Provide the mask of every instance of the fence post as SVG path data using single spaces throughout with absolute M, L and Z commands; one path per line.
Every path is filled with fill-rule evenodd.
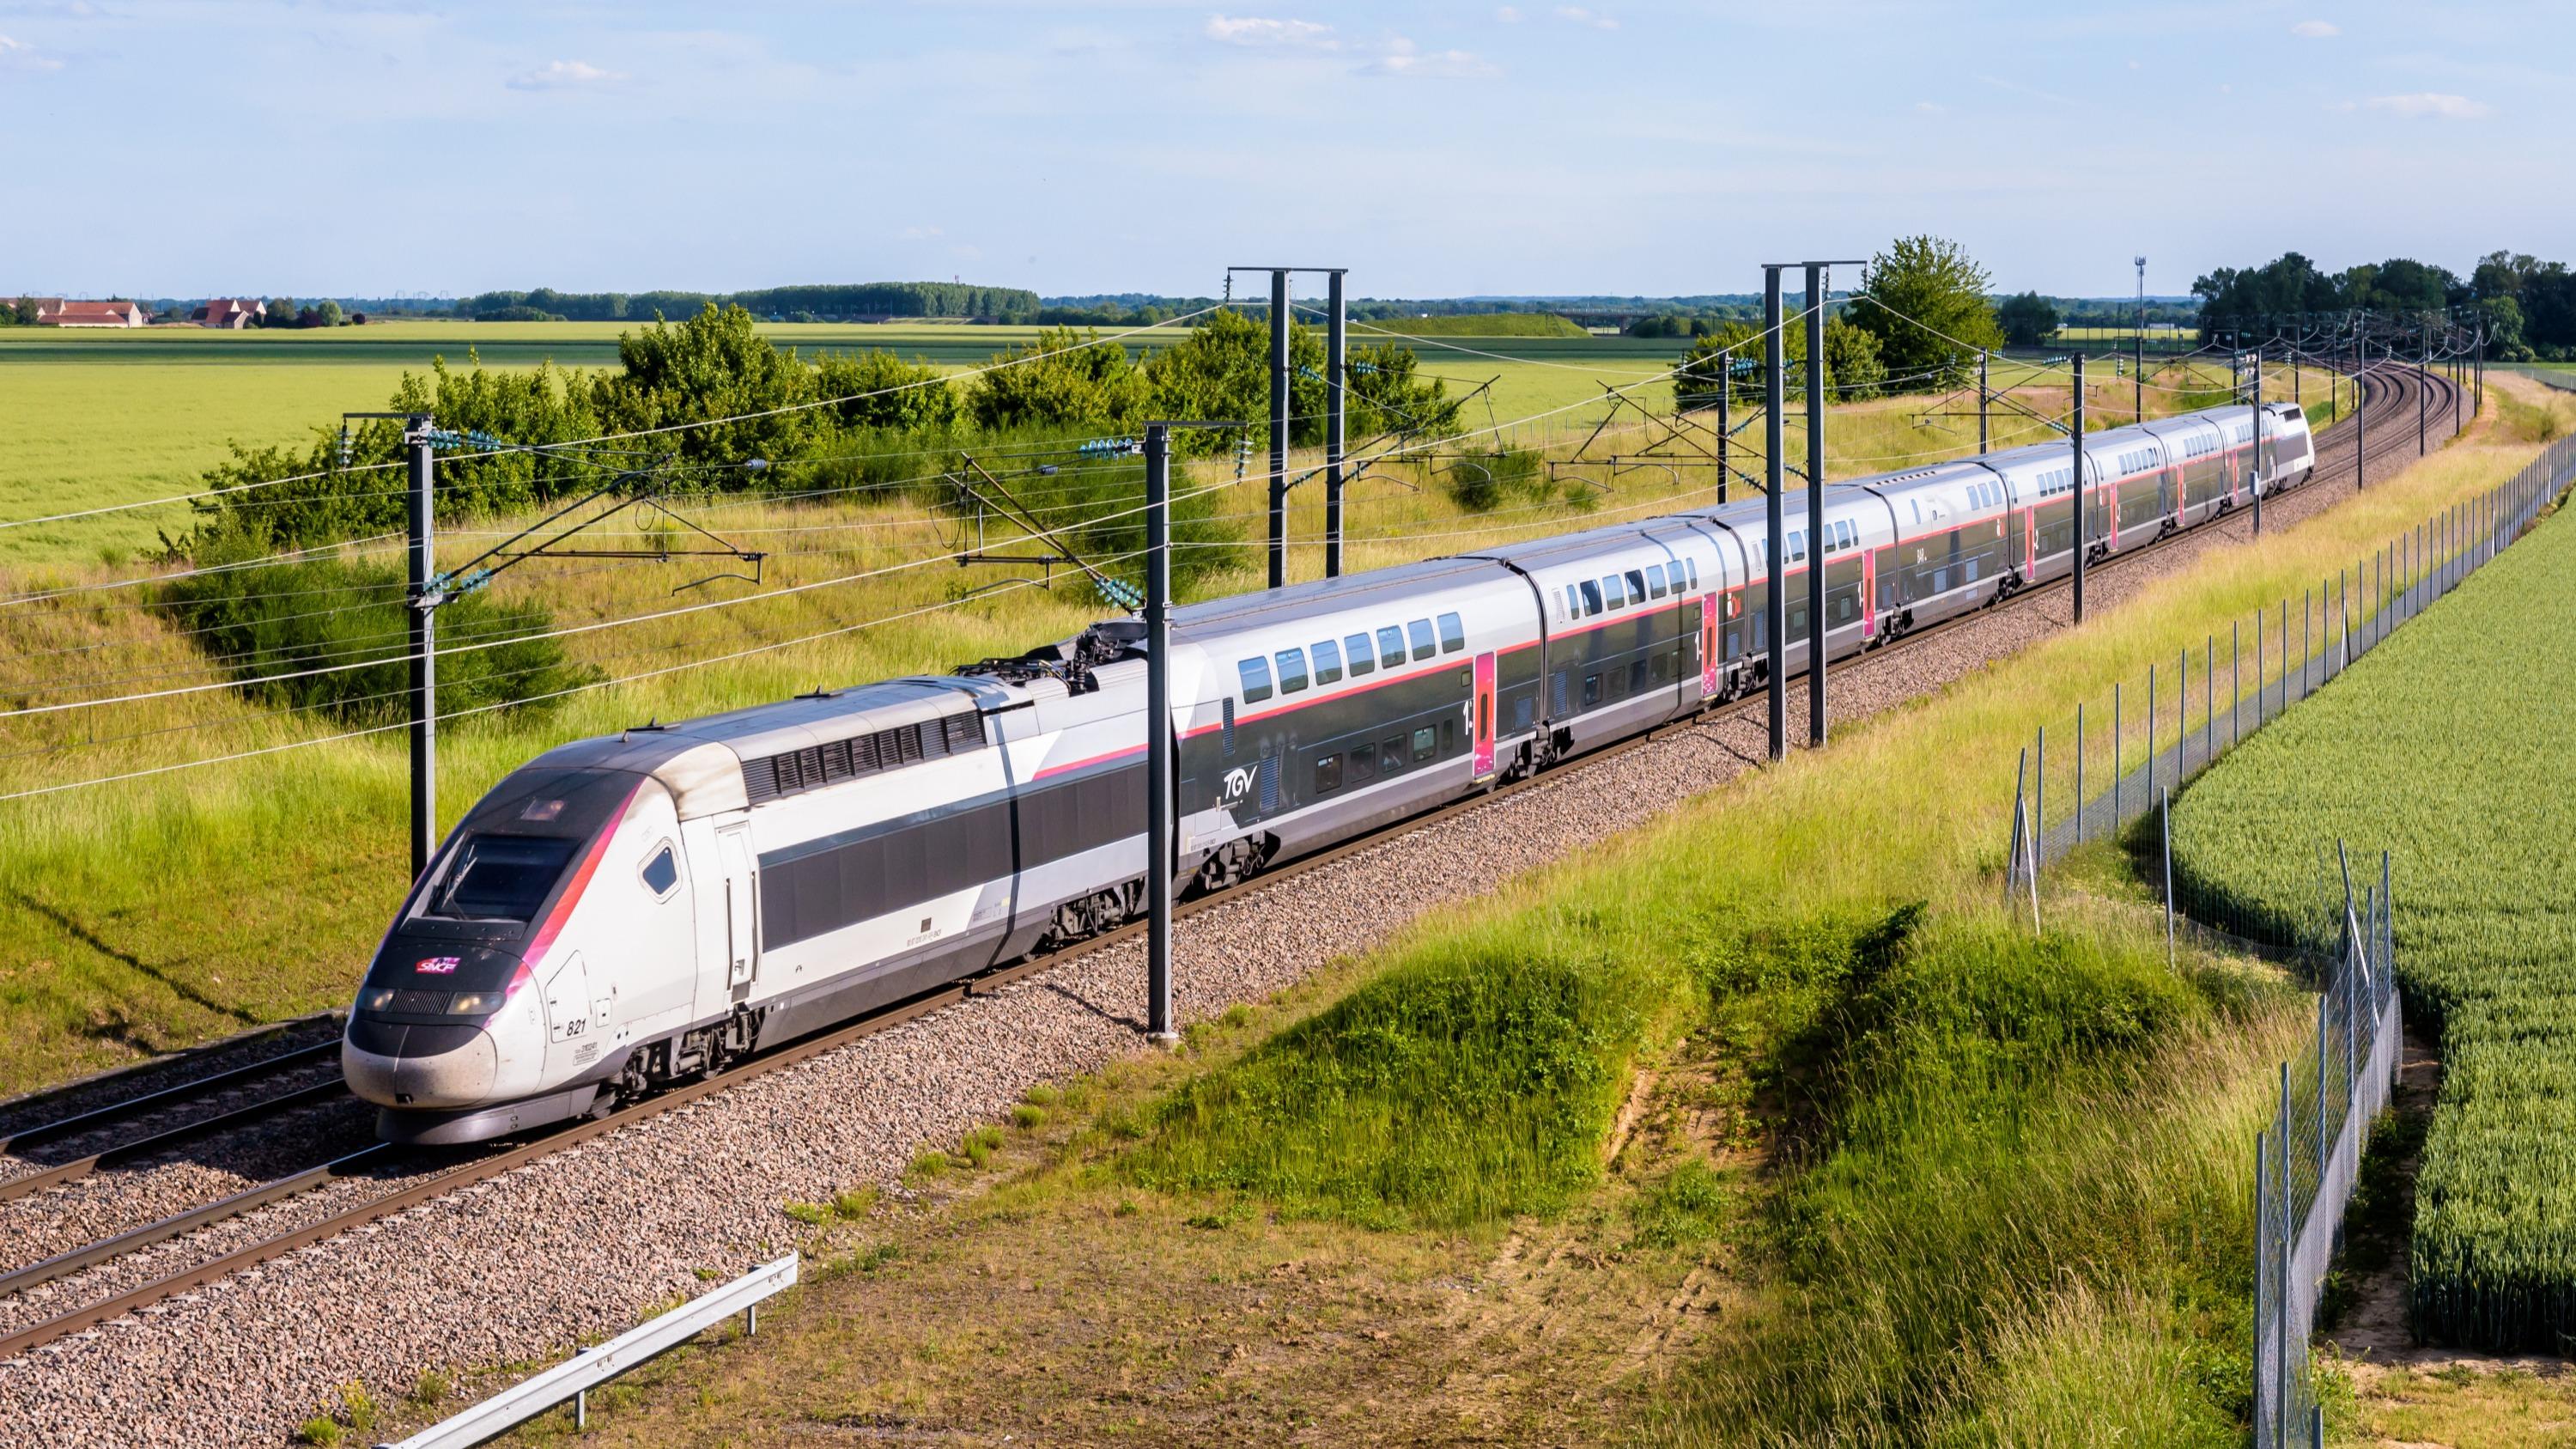
M 2256 1141 L 2255 1183 L 2257 1242 L 2256 1285 L 2254 1312 L 2255 1444 L 2261 1449 L 2267 1439 L 2264 1430 L 2283 1410 L 2276 1404 L 2267 1415 L 2265 1403 L 2271 1388 L 2262 1371 L 2264 1346 L 2270 1330 L 2270 1319 L 2279 1317 L 2281 1297 L 2277 1283 L 2268 1299 L 2263 1289 L 2272 1261 L 2268 1239 L 2273 1216 L 2270 1209 L 2269 1130 L 2258 1130 Z
M 2156 667 L 2151 664 L 2148 682 L 2147 751 L 2148 758 L 2146 763 L 2147 773 L 2146 786 L 2152 798 L 2157 787 L 2156 706 Z
M 2168 790 L 2160 796 L 2161 829 L 2164 900 L 2168 945 L 2168 970 L 2174 969 L 2176 962 L 2174 890 L 2173 885 L 2170 816 L 2170 798 Z
M 2034 878 L 2040 863 L 2039 843 L 2046 829 L 2045 802 L 2046 757 L 2045 746 L 2045 726 L 2037 728 L 2034 764 L 2032 823 L 2032 862 Z
M 2279 1351 L 2276 1361 L 2278 1384 L 2276 1391 L 2277 1416 L 2285 1444 L 2287 1437 L 2286 1419 L 2291 1401 L 2290 1341 L 2291 1337 L 2290 1295 L 2295 1217 L 2289 1148 L 2290 1112 L 2290 1063 L 2285 1059 L 2279 1066 L 2278 1128 L 2280 1147 L 2275 1163 L 2279 1186 L 2278 1265 L 2280 1292 L 2278 1309 L 2281 1325 Z
M 2114 691 L 2114 787 L 2113 816 L 2111 829 L 2115 835 L 2124 823 L 2123 804 L 2124 773 L 2123 768 L 2123 685 L 2115 680 Z
M 2186 647 L 2178 656 L 2178 696 L 2177 727 L 2175 733 L 2177 749 L 2177 766 L 2172 778 L 2175 784 L 2180 784 L 2187 777 L 2188 711 L 2188 652 Z
M 2257 706 L 2258 728 L 2268 717 L 2268 692 L 2263 676 L 2265 672 L 2267 656 L 2265 622 L 2267 613 L 2258 607 L 2256 612 L 2257 632 Z
M 2214 632 L 2205 636 L 2204 661 L 2204 768 L 2214 760 Z
M 2231 620 L 2231 751 L 2241 739 L 2241 620 Z
M 2004 903 L 2010 908 L 2018 883 L 2018 873 L 2021 863 L 2025 814 L 2024 807 L 2029 757 L 2029 751 L 2024 747 L 2018 758 L 2011 836 L 2008 846 L 2007 879 L 2004 885 Z
M 2084 840 L 2083 814 L 2085 803 L 2085 738 L 2084 705 L 2080 700 L 2076 707 L 2075 727 L 2076 735 L 2074 776 L 2075 780 L 2074 839 L 2079 846 Z

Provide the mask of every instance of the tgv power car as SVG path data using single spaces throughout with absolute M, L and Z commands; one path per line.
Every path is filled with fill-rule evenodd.
M 1061 644 L 943 676 L 899 679 L 565 745 L 518 768 L 461 820 L 403 906 L 369 969 L 346 1030 L 343 1070 L 392 1141 L 469 1142 L 576 1116 L 994 965 L 1105 929 L 1143 911 L 1146 729 L 1141 624 L 1110 621 Z M 1764 509 L 1757 499 L 1177 609 L 1172 655 L 1179 808 L 1177 882 L 1204 890 L 1731 698 L 1766 681 Z M 1854 653 L 2071 569 L 2077 487 L 2068 445 L 2057 442 L 1829 487 L 1824 534 L 1787 533 L 1789 668 L 1805 664 L 1807 569 L 1826 569 L 1829 652 Z M 2136 547 L 2249 501 L 2250 410 L 2235 407 L 2091 435 L 2081 491 L 2097 556 Z M 2266 409 L 2265 491 L 2304 482 L 2315 457 L 2303 416 L 2286 406 Z

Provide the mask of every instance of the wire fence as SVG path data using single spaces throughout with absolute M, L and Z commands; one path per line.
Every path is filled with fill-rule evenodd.
M 2045 728 L 2022 753 L 2004 892 L 2015 903 L 2025 888 L 2036 918 L 2039 871 L 2085 841 L 2118 837 L 2151 814 L 2159 816 L 2168 940 L 2253 952 L 2299 967 L 2319 988 L 2314 1040 L 2281 1066 L 2276 1108 L 2255 1144 L 2254 1444 L 2260 1449 L 2325 1444 L 2309 1359 L 2316 1312 L 2370 1124 L 2387 1105 L 2398 1073 L 2402 1020 L 2395 984 L 2389 860 L 2382 855 L 2379 882 L 2356 899 L 2341 844 L 2331 865 L 2322 856 L 2314 901 L 2250 912 L 2188 872 L 2178 892 L 2171 855 L 2171 793 L 2249 734 L 2322 686 L 2512 543 L 2576 478 L 2576 438 L 2558 440 L 2506 484 L 2452 507 L 2302 593 L 2295 619 L 2288 599 L 2232 625 L 2224 648 L 2216 635 L 2111 692 L 2108 725 L 2080 705 L 2053 758 Z
M 2318 906 L 2341 916 L 2340 940 L 2332 954 L 2315 960 L 2319 988 L 2313 1041 L 2282 1065 L 2273 1117 L 2255 1141 L 2254 1443 L 2258 1449 L 2324 1448 L 2323 1418 L 2310 1369 L 2310 1340 L 2324 1280 L 2341 1238 L 2343 1213 L 2356 1183 L 2367 1131 L 2391 1099 L 2400 1065 L 2402 1010 L 2394 985 L 2388 856 L 2381 855 L 2381 881 L 2355 901 L 2347 863 L 2339 899 L 2321 898 Z M 2274 945 L 2302 949 L 2311 942 L 2275 941 Z
M 2159 807 L 2157 802 L 2286 709 L 2318 690 L 2509 545 L 2576 476 L 2576 437 L 2559 439 L 2508 482 L 2456 504 L 2302 591 L 2232 622 L 2226 634 L 2209 633 L 2198 650 L 2187 648 L 2038 732 L 2026 751 L 2012 837 L 2008 890 L 2084 842 L 2115 838 Z M 2258 941 L 2275 934 L 2271 924 L 2221 921 L 2215 923 Z

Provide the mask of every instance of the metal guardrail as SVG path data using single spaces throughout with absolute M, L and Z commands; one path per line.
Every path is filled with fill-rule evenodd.
M 393 1444 L 379 1444 L 376 1449 L 464 1449 L 482 1443 L 571 1399 L 576 1405 L 576 1427 L 586 1427 L 586 1392 L 676 1347 L 739 1312 L 746 1316 L 746 1333 L 756 1332 L 758 1305 L 798 1282 L 799 1259 L 792 1253 L 651 1320 L 609 1342 L 581 1351 L 559 1366 L 536 1375 L 440 1423 Z

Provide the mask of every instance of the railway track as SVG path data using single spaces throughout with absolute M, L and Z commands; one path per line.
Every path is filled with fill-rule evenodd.
M 1139 921 L 930 992 L 863 1020 L 779 1048 L 722 1073 L 513 1146 L 442 1152 L 376 1144 L 0 1276 L 0 1306 L 27 1292 L 124 1259 L 135 1253 L 327 1186 L 372 1178 L 403 1179 L 403 1185 L 299 1225 L 210 1256 L 0 1336 L 0 1360 L 15 1358 L 63 1336 L 97 1328 L 163 1300 L 493 1178 L 573 1146 L 601 1138 L 947 1007 L 1134 940 L 1146 929 Z M 1181 921 L 1221 906 L 1256 904 L 1270 889 L 1406 832 L 1426 829 L 1684 732 L 1758 715 L 1768 702 L 1757 693 L 1584 756 L 1566 766 L 1427 812 L 1332 849 L 1292 861 L 1225 893 L 1184 902 L 1174 912 Z M 2376 376 L 2365 396 L 2370 436 L 2365 468 L 2413 452 L 2417 389 L 2429 388 L 2423 408 L 2446 428 L 2459 391 L 2439 376 L 2406 372 Z M 2351 478 L 2354 430 L 2348 419 L 2319 435 L 2316 470 L 2301 491 Z M 1996 612 L 1989 608 L 1912 633 L 1867 656 L 1873 660 L 1896 657 Z M 2199 529 L 2121 552 L 2095 566 L 2096 575 L 2205 534 Z M 1995 607 L 2019 610 L 2072 585 L 2061 578 L 2019 592 Z M 2209 532 L 2230 531 L 2243 513 L 2209 523 Z

